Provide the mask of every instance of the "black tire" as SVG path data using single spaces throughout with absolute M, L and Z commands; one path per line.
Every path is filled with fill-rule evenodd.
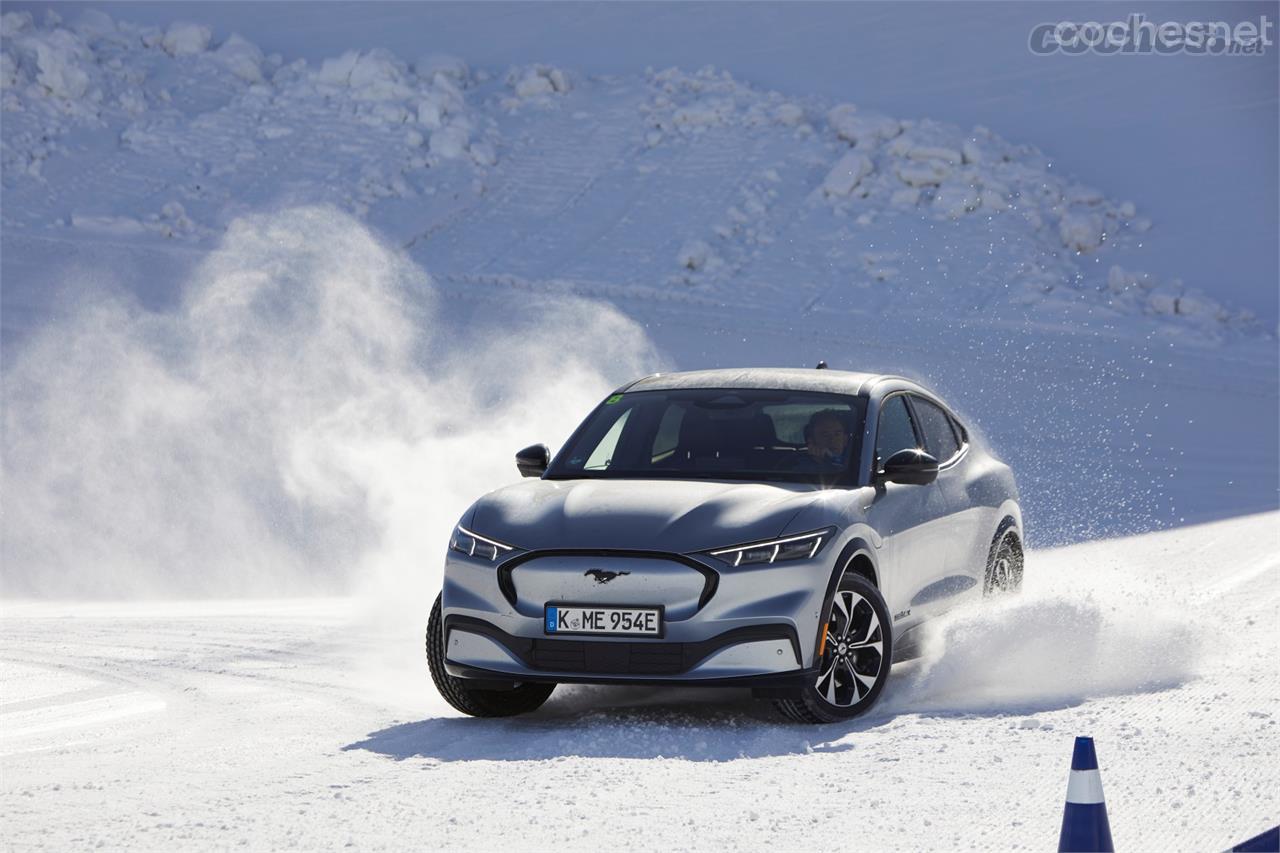
M 818 665 L 819 677 L 814 683 L 806 685 L 798 699 L 775 699 L 775 705 L 782 714 L 797 722 L 815 724 L 836 722 L 853 718 L 869 710 L 878 699 L 889 676 L 892 659 L 892 622 L 882 595 L 868 579 L 854 572 L 845 572 L 826 607 L 824 624 L 830 626 Z M 855 605 L 847 617 L 842 614 L 851 601 Z M 843 640 L 837 639 L 842 633 L 847 637 Z M 876 624 L 871 624 L 872 614 Z
M 1024 566 L 1024 554 L 1020 539 L 1011 522 L 1006 521 L 998 530 L 993 540 L 985 570 L 983 592 L 987 597 L 1020 592 L 1022 583 Z
M 445 668 L 441 597 L 438 596 L 431 611 L 426 634 L 426 652 L 431 676 L 437 690 L 451 706 L 465 714 L 476 717 L 507 717 L 535 711 L 548 699 L 556 685 L 552 683 L 518 683 L 510 690 L 484 690 L 467 687 L 467 681 L 450 675 Z

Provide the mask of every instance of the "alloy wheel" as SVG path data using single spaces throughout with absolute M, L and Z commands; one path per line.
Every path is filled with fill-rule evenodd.
M 815 686 L 819 695 L 835 707 L 849 707 L 863 700 L 877 684 L 884 662 L 883 628 L 873 605 L 856 591 L 842 588 L 835 595 L 827 628 L 818 676 Z

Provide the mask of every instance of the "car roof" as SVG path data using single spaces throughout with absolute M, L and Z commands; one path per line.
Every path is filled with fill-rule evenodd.
M 917 384 L 892 375 L 826 369 L 798 368 L 736 368 L 653 374 L 619 388 L 617 392 L 703 388 L 779 389 L 860 395 L 868 394 L 873 387 L 883 381 L 892 380 L 897 384 L 918 388 Z

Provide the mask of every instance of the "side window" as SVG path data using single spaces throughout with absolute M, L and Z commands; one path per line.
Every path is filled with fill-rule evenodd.
M 912 405 L 917 415 L 925 437 L 925 449 L 941 463 L 946 463 L 959 452 L 959 445 L 947 414 L 938 406 L 928 400 L 912 395 Z
M 612 425 L 591 453 L 584 466 L 584 470 L 604 470 L 609 468 L 622 431 L 631 414 L 631 410 L 628 410 Z
M 904 396 L 899 395 L 889 398 L 881 408 L 876 435 L 876 470 L 880 469 L 886 459 L 899 450 L 918 447 L 918 443 Z

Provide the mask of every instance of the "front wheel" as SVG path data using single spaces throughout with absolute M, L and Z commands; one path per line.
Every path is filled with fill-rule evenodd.
M 445 670 L 441 596 L 437 596 L 430 615 L 426 636 L 426 653 L 432 679 L 439 693 L 451 706 L 465 714 L 476 717 L 505 717 L 531 712 L 541 706 L 554 690 L 555 684 L 521 683 L 508 690 L 486 690 L 469 687 L 466 680 L 453 677 Z
M 804 687 L 799 699 L 778 699 L 775 704 L 783 714 L 796 721 L 808 723 L 828 723 L 849 719 L 864 713 L 877 701 L 889 674 L 892 657 L 892 627 L 887 607 L 880 592 L 863 576 L 848 571 L 842 578 L 828 607 L 815 680 Z

